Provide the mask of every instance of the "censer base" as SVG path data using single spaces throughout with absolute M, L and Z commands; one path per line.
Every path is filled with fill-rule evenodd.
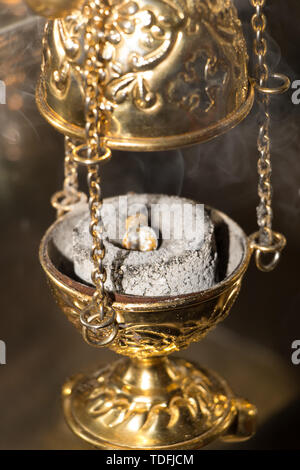
M 74 433 L 92 445 L 100 449 L 143 450 L 199 449 L 218 438 L 229 441 L 239 441 L 248 439 L 254 434 L 256 422 L 256 408 L 245 400 L 235 398 L 226 383 L 214 373 L 197 367 L 193 364 L 181 359 L 170 359 L 163 356 L 149 359 L 122 359 L 87 376 L 78 375 L 67 381 L 63 388 L 63 404 L 66 421 Z

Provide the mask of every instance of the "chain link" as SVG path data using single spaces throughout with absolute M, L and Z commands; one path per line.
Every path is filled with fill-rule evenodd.
M 93 241 L 93 245 L 91 253 L 91 257 L 93 262 L 93 269 L 91 275 L 91 279 L 96 288 L 93 298 L 95 302 L 99 305 L 101 319 L 103 319 L 104 313 L 104 306 L 107 302 L 107 298 L 105 294 L 104 286 L 107 276 L 103 263 L 103 261 L 105 254 L 105 248 L 103 242 L 103 227 L 100 215 L 102 203 L 99 170 L 97 166 L 90 166 L 88 169 L 88 181 L 90 197 L 89 199 L 90 221 L 90 231 Z
M 51 200 L 52 206 L 56 209 L 57 213 L 57 218 L 59 218 L 69 211 L 71 211 L 76 204 L 86 202 L 87 199 L 85 194 L 77 190 L 79 186 L 78 181 L 78 164 L 74 160 L 73 151 L 76 146 L 76 143 L 72 141 L 72 139 L 68 137 L 65 137 L 65 150 L 64 173 L 64 180 L 63 189 L 54 194 Z
M 85 63 L 82 76 L 85 90 L 85 116 L 86 124 L 85 128 L 86 138 L 86 143 L 77 147 L 73 152 L 75 160 L 87 166 L 88 174 L 90 225 L 90 233 L 92 237 L 92 244 L 91 257 L 93 264 L 91 279 L 95 287 L 92 303 L 81 313 L 80 319 L 82 326 L 83 336 L 86 342 L 94 346 L 100 347 L 113 341 L 118 331 L 115 312 L 110 305 L 108 294 L 105 290 L 105 283 L 107 276 L 103 261 L 105 254 L 105 248 L 103 242 L 103 225 L 101 215 L 102 200 L 100 175 L 99 170 L 99 162 L 103 159 L 110 158 L 111 154 L 110 150 L 106 147 L 104 139 L 107 129 L 111 110 L 101 92 L 101 84 L 105 78 L 105 74 L 101 60 L 101 48 L 104 43 L 104 33 L 103 35 L 106 11 L 102 1 L 87 2 L 84 8 L 84 14 L 88 19 L 85 34 Z M 86 153 L 82 157 L 82 151 Z
M 99 16 L 99 5 L 95 2 L 89 2 L 85 7 L 85 13 L 88 17 L 88 21 L 85 33 L 85 46 L 86 58 L 83 77 L 85 84 L 85 110 L 86 156 L 87 160 L 92 161 L 97 159 L 98 155 L 102 153 L 101 144 L 101 137 L 106 126 L 106 123 L 100 109 L 101 100 L 99 82 L 100 78 L 97 61 L 100 51 L 101 42 L 97 38 L 99 23 L 93 20 Z M 102 204 L 101 185 L 99 170 L 98 165 L 89 165 L 88 170 L 89 204 L 90 216 L 90 232 L 93 241 L 93 245 L 91 255 L 94 267 L 91 276 L 92 281 L 96 287 L 94 297 L 101 309 L 100 315 L 103 319 L 103 307 L 105 302 L 104 285 L 106 274 L 103 265 L 103 259 L 105 255 L 105 250 L 102 237 L 102 222 L 100 214 Z
M 257 210 L 257 217 L 259 229 L 259 240 L 262 245 L 271 245 L 273 241 L 272 226 L 273 211 L 272 210 L 272 193 L 271 176 L 272 172 L 270 148 L 270 137 L 269 133 L 270 121 L 270 116 L 269 109 L 270 99 L 268 95 L 258 93 L 259 115 L 259 130 L 257 144 L 259 154 L 258 167 L 259 180 L 258 185 L 258 193 L 260 200 Z M 255 34 L 254 43 L 254 53 L 256 57 L 255 74 L 260 87 L 265 86 L 270 75 L 266 61 L 267 51 L 267 43 L 264 34 L 267 22 L 263 10 L 265 4 L 265 0 L 249 0 L 255 9 L 251 22 Z
M 258 183 L 258 193 L 260 200 L 257 210 L 257 217 L 259 229 L 259 236 L 260 242 L 264 245 L 270 245 L 273 243 L 272 222 L 273 217 L 272 202 L 272 187 L 271 178 L 272 172 L 270 146 L 270 141 L 269 128 L 270 124 L 269 101 L 269 96 L 262 96 L 259 98 L 260 112 L 261 116 L 260 117 L 258 138 L 257 143 L 259 154 L 258 164 L 257 165 L 259 178 Z
M 260 86 L 263 86 L 267 81 L 269 77 L 269 72 L 268 67 L 266 62 L 267 50 L 267 43 L 264 34 L 266 28 L 267 22 L 266 17 L 263 12 L 263 8 L 266 0 L 250 0 L 250 2 L 255 9 L 255 13 L 253 15 L 251 20 L 251 24 L 255 34 L 254 41 L 254 52 L 256 59 L 255 74 Z
M 260 200 L 257 210 L 257 220 L 260 231 L 251 237 L 253 247 L 256 251 L 256 263 L 258 268 L 264 271 L 271 271 L 278 263 L 281 251 L 285 245 L 285 239 L 283 235 L 273 232 L 272 227 L 273 212 L 272 207 L 272 185 L 271 180 L 272 170 L 270 146 L 271 148 L 270 133 L 270 98 L 269 94 L 277 91 L 266 87 L 270 75 L 267 63 L 267 42 L 264 34 L 267 24 L 266 16 L 262 13 L 267 0 L 250 0 L 251 5 L 255 8 L 255 12 L 252 17 L 251 24 L 255 35 L 253 47 L 256 60 L 255 69 L 255 76 L 258 87 L 257 99 L 259 107 L 259 130 L 257 142 L 259 157 L 257 166 L 259 178 L 258 185 L 258 193 Z M 261 257 L 265 253 L 269 253 L 273 254 L 273 258 L 269 264 L 265 265 Z M 283 92 L 285 87 L 284 85 L 278 88 Z M 276 77 L 285 77 L 277 74 L 271 76 Z
M 72 193 L 75 189 L 77 192 L 79 186 L 78 179 L 78 165 L 74 161 L 72 152 L 76 145 L 69 136 L 65 136 L 65 171 L 64 190 L 68 193 Z

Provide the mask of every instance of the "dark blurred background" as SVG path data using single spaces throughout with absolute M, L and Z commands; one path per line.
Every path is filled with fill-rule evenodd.
M 0 106 L 0 139 L 1 295 L 0 338 L 7 344 L 7 364 L 0 366 L 0 449 L 71 449 L 88 448 L 66 428 L 60 406 L 60 387 L 67 376 L 117 357 L 106 349 L 96 351 L 88 347 L 59 311 L 51 297 L 38 261 L 38 248 L 41 237 L 56 216 L 49 203 L 50 196 L 61 187 L 63 179 L 63 138 L 41 118 L 35 106 L 34 91 L 40 65 L 42 20 L 29 14 L 21 0 L 0 0 L 0 79 L 7 84 L 7 103 Z M 272 147 L 274 198 L 274 229 L 287 235 L 288 243 L 278 268 L 270 274 L 259 273 L 252 262 L 238 300 L 229 318 L 203 341 L 182 354 L 218 371 L 231 385 L 237 394 L 244 395 L 258 406 L 260 418 L 258 432 L 251 441 L 238 445 L 213 444 L 210 448 L 275 449 L 300 448 L 300 401 L 300 366 L 291 364 L 292 342 L 300 338 L 299 289 L 300 178 L 299 149 L 300 106 L 292 104 L 292 91 L 272 99 Z M 115 152 L 112 161 L 103 168 L 103 191 L 105 196 L 125 193 L 130 190 L 138 192 L 162 192 L 190 197 L 224 211 L 239 223 L 249 235 L 256 230 L 257 181 L 256 164 L 257 110 L 255 106 L 250 116 L 234 130 L 216 140 L 187 150 L 151 155 Z M 300 0 L 269 0 L 267 8 L 270 49 L 269 63 L 271 70 L 288 73 L 292 81 L 300 79 Z M 236 0 L 249 46 L 252 42 L 249 24 L 252 11 L 248 0 Z

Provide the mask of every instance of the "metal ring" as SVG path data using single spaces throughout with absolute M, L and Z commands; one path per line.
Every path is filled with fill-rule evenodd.
M 257 268 L 261 271 L 265 272 L 269 272 L 275 269 L 279 262 L 281 254 L 281 251 L 277 251 L 273 253 L 273 257 L 271 261 L 267 264 L 264 263 L 262 259 L 263 252 L 260 250 L 256 250 L 255 256 L 255 260 Z
M 68 196 L 66 196 L 65 192 L 66 191 L 62 190 L 57 192 L 51 197 L 51 205 L 57 210 L 62 210 L 66 212 L 68 212 L 72 209 L 74 205 L 79 203 L 83 203 L 87 201 L 87 197 L 85 193 L 81 192 L 74 192 L 74 194 L 78 197 L 75 201 L 71 203 L 69 202 L 65 204 L 63 201 L 68 200 Z
M 277 232 L 272 232 L 273 237 L 274 241 L 271 245 L 264 245 L 260 243 L 259 242 L 259 232 L 255 232 L 254 234 L 250 235 L 249 239 L 250 241 L 250 245 L 253 250 L 258 250 L 264 253 L 273 253 L 277 251 L 282 251 L 286 245 L 286 238 L 281 234 Z
M 286 238 L 281 234 L 277 232 L 272 232 L 274 241 L 271 245 L 263 245 L 259 243 L 259 232 L 256 232 L 249 237 L 250 242 L 250 246 L 252 250 L 256 250 L 255 257 L 256 266 L 260 270 L 264 272 L 269 272 L 273 270 L 277 265 L 280 259 L 280 256 L 282 251 L 286 245 Z M 273 254 L 273 259 L 267 264 L 263 262 L 262 257 L 263 254 Z
M 82 335 L 85 342 L 89 345 L 95 347 L 102 347 L 112 342 L 116 337 L 118 333 L 118 324 L 119 323 L 115 322 L 112 329 L 111 334 L 106 337 L 101 338 L 103 339 L 95 339 L 95 340 L 90 337 L 90 333 L 91 333 L 89 329 L 85 327 L 82 328 Z
M 105 152 L 101 155 L 96 156 L 98 157 L 92 158 L 87 158 L 81 155 L 82 152 L 88 153 L 88 148 L 86 144 L 80 144 L 82 145 L 76 147 L 72 150 L 73 158 L 76 163 L 85 165 L 89 166 L 91 165 L 95 165 L 110 159 L 112 154 L 111 150 L 107 147 L 104 148 Z
M 88 305 L 81 311 L 80 316 L 80 322 L 83 327 L 90 329 L 95 331 L 100 330 L 112 325 L 115 321 L 116 314 L 114 308 L 106 306 L 105 309 L 106 314 L 104 319 L 97 323 L 92 323 L 95 319 L 100 317 L 99 312 L 95 313 L 96 314 L 91 314 L 91 310 L 95 307 L 97 308 L 96 302 L 92 302 L 92 303 Z M 86 318 L 87 314 L 90 315 Z
M 269 76 L 275 79 L 280 80 L 283 82 L 280 86 L 271 88 L 269 87 L 261 86 L 256 82 L 258 81 L 254 80 L 254 84 L 258 92 L 265 94 L 282 94 L 286 92 L 290 87 L 291 83 L 290 79 L 286 75 L 279 73 L 274 73 Z

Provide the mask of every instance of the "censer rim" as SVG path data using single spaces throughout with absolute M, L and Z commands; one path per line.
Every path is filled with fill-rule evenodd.
M 106 145 L 113 150 L 146 152 L 153 151 L 161 151 L 187 147 L 211 140 L 227 132 L 236 126 L 247 117 L 251 110 L 254 102 L 255 91 L 253 81 L 249 78 L 248 94 L 243 104 L 225 117 L 212 125 L 208 126 L 203 129 L 180 135 L 149 138 L 122 138 L 106 137 Z M 51 125 L 59 132 L 72 138 L 83 140 L 85 139 L 85 129 L 75 124 L 68 122 L 53 110 L 48 103 L 42 79 L 40 77 L 36 89 L 36 104 L 41 114 L 46 120 Z
M 232 289 L 234 285 L 240 281 L 248 267 L 252 253 L 249 239 L 241 227 L 232 219 L 224 213 L 207 205 L 204 206 L 216 216 L 220 216 L 222 220 L 227 219 L 239 229 L 244 250 L 240 261 L 231 274 L 210 288 L 198 292 L 178 295 L 174 296 L 157 296 L 153 297 L 147 296 L 140 296 L 128 294 L 122 294 L 110 292 L 109 294 L 112 298 L 114 307 L 121 310 L 132 310 L 144 312 L 154 308 L 163 309 L 172 305 L 173 309 L 179 308 L 183 305 L 196 305 L 201 302 L 211 300 L 219 296 L 228 289 Z M 40 244 L 39 256 L 41 265 L 47 276 L 56 286 L 74 295 L 80 294 L 82 297 L 91 298 L 94 292 L 95 288 L 74 279 L 60 271 L 55 265 L 49 254 L 49 246 L 52 239 L 53 232 L 68 214 L 65 215 L 51 225 L 46 232 Z

